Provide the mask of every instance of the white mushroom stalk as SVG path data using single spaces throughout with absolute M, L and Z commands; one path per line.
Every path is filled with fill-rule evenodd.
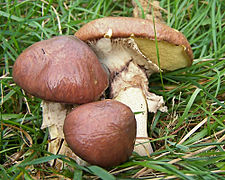
M 72 108 L 76 106 L 77 105 L 68 105 L 60 103 L 51 102 L 45 101 L 43 100 L 41 105 L 42 107 L 43 116 L 43 120 L 41 128 L 43 129 L 48 128 L 50 142 L 48 144 L 48 152 L 50 152 L 53 154 L 60 154 L 65 155 L 75 160 L 76 160 L 77 163 L 81 165 L 85 165 L 87 163 L 86 162 L 82 160 L 77 156 L 72 151 L 68 146 L 65 140 L 64 139 L 63 127 L 64 121 L 68 113 L 71 112 Z M 61 169 L 63 164 L 62 160 L 56 159 L 58 160 L 54 160 L 50 161 L 50 165 L 56 167 L 57 169 Z
M 52 102 L 42 101 L 41 107 L 42 105 L 43 116 L 42 129 L 48 128 L 50 142 L 48 144 L 48 151 L 54 154 L 58 154 L 60 150 L 61 151 L 65 151 L 65 143 L 63 140 L 64 136 L 62 132 L 64 119 L 65 119 L 67 114 L 68 110 L 64 105 L 60 103 L 56 103 Z M 57 167 L 59 163 L 55 161 L 51 161 L 50 163 L 52 166 L 55 162 L 56 164 Z
M 87 42 L 97 55 L 101 63 L 108 67 L 110 74 L 111 85 L 110 90 L 110 94 L 111 98 L 115 99 L 129 106 L 134 113 L 137 123 L 137 136 L 136 145 L 134 151 L 141 155 L 145 156 L 151 154 L 153 151 L 148 139 L 148 131 L 147 127 L 148 111 L 154 113 L 158 110 L 165 112 L 167 109 L 164 105 L 163 97 L 155 95 L 156 94 L 148 92 L 148 77 L 154 72 L 158 72 L 159 70 L 158 66 L 153 63 L 141 53 L 136 44 L 132 38 L 122 38 L 112 39 L 108 38 L 102 38 L 98 40 L 92 41 Z

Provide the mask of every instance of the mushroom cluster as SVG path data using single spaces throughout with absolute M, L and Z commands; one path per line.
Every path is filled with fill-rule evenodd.
M 108 17 L 95 20 L 85 25 L 72 36 L 61 36 L 38 42 L 26 49 L 17 59 L 13 67 L 13 80 L 27 92 L 42 99 L 43 117 L 42 129 L 48 127 L 50 138 L 52 140 L 49 144 L 48 149 L 52 154 L 63 154 L 77 159 L 76 155 L 92 164 L 96 164 L 105 167 L 117 165 L 127 160 L 133 150 L 142 155 L 147 155 L 153 151 L 151 145 L 148 140 L 147 123 L 147 119 L 148 112 L 165 111 L 167 110 L 162 97 L 148 91 L 148 79 L 150 75 L 164 70 L 171 71 L 191 65 L 193 58 L 191 47 L 183 34 L 165 25 L 157 22 L 155 25 L 152 21 L 137 18 L 117 17 Z M 105 90 L 109 87 L 109 97 L 105 97 Z M 156 39 L 158 42 L 158 54 L 155 43 Z M 115 100 L 97 100 L 108 98 Z M 136 145 L 134 149 L 135 136 L 136 138 Z M 140 112 L 134 116 L 133 112 Z M 66 142 L 67 142 L 70 148 L 68 148 Z
M 60 36 L 35 43 L 25 50 L 17 59 L 13 67 L 13 79 L 17 84 L 30 94 L 43 99 L 42 105 L 43 111 L 43 119 L 42 128 L 48 127 L 50 139 L 55 139 L 50 142 L 48 148 L 49 152 L 56 154 L 65 154 L 76 159 L 74 152 L 80 157 L 91 163 L 105 167 L 117 165 L 127 160 L 133 151 L 136 134 L 136 121 L 133 112 L 125 105 L 117 101 L 109 100 L 94 102 L 100 99 L 108 86 L 108 74 L 101 65 L 96 56 L 89 46 L 74 36 Z M 73 107 L 81 104 L 86 104 L 83 106 L 79 106 L 72 110 Z M 73 151 L 73 152 L 67 147 L 66 141 Z M 61 166 L 59 162 L 56 165 Z M 86 155 L 82 154 L 87 151 Z M 111 155 L 108 154 L 111 150 Z M 114 157 L 117 153 L 117 158 Z M 66 142 L 64 140 L 65 136 Z
M 54 154 L 58 153 L 67 155 L 75 158 L 73 154 L 62 139 L 64 138 L 63 131 L 63 124 L 67 114 L 70 112 L 72 107 L 76 104 L 81 104 L 91 102 L 99 99 L 103 95 L 105 90 L 108 86 L 108 75 L 102 67 L 93 51 L 83 42 L 74 36 L 61 36 L 41 41 L 34 44 L 29 47 L 19 55 L 13 67 L 13 78 L 15 82 L 27 92 L 44 100 L 42 102 L 43 117 L 42 128 L 48 127 L 50 139 L 52 140 L 48 146 L 48 151 Z

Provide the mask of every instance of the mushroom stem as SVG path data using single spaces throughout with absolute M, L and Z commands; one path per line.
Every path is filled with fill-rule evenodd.
M 135 116 L 137 123 L 137 136 L 136 145 L 134 151 L 140 155 L 145 156 L 151 154 L 153 150 L 150 143 L 147 139 L 148 139 L 147 127 L 148 111 L 154 113 L 158 110 L 165 111 L 166 109 L 164 105 L 163 97 L 155 95 L 155 94 L 148 92 L 148 79 L 144 71 L 135 63 L 131 61 L 125 70 L 121 72 L 112 80 L 111 87 L 111 94 L 112 98 L 117 100 L 125 104 L 130 107 L 133 112 L 137 114 Z M 138 139 L 143 138 L 145 139 Z
M 64 104 L 52 102 L 45 101 L 43 100 L 42 102 L 43 120 L 41 129 L 48 128 L 49 135 L 48 152 L 52 153 L 53 154 L 62 154 L 72 158 L 80 165 L 85 164 L 85 161 L 81 160 L 78 156 L 75 155 L 64 140 L 63 125 L 67 114 L 71 111 L 72 107 Z M 56 159 L 49 162 L 51 166 L 53 166 L 57 168 L 57 169 L 61 169 L 63 164 L 64 163 L 60 160 Z
M 135 117 L 137 122 L 137 139 L 136 139 L 134 151 L 138 153 L 139 155 L 143 156 L 151 154 L 153 151 L 151 145 L 148 141 L 147 139 L 148 137 L 147 128 L 147 114 L 148 114 L 146 97 L 141 88 L 135 87 L 130 87 L 123 91 L 120 91 L 118 95 L 114 99 L 123 103 L 130 107 L 133 112 L 135 113 Z M 140 138 L 146 138 L 146 139 L 138 139 Z

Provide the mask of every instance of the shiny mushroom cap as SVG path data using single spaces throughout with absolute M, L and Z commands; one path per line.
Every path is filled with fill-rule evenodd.
M 15 82 L 27 92 L 42 99 L 55 102 L 66 103 L 73 103 L 80 104 L 90 102 L 98 99 L 103 93 L 108 86 L 108 78 L 107 74 L 102 67 L 95 54 L 84 42 L 73 36 L 60 36 L 41 41 L 34 44 L 27 48 L 17 59 L 13 67 L 13 78 Z
M 127 161 L 133 150 L 136 134 L 136 121 L 133 113 L 129 107 L 117 101 L 113 100 L 104 100 L 102 101 L 94 102 L 82 105 L 77 107 L 71 112 L 67 116 L 64 123 L 64 135 L 67 143 L 74 153 L 91 164 L 98 165 L 104 167 L 109 167 L 113 166 L 118 165 L 123 162 Z
M 120 39 L 120 41 L 127 41 L 124 43 L 127 47 L 131 47 L 143 56 L 144 56 L 143 60 L 149 60 L 158 66 L 158 61 L 155 40 L 155 36 L 154 25 L 152 21 L 143 19 L 127 17 L 104 17 L 106 18 L 97 19 L 86 24 L 74 34 L 82 40 L 88 42 L 92 45 L 95 41 L 104 37 L 109 38 L 113 41 L 116 39 Z M 190 45 L 184 35 L 180 32 L 166 25 L 159 22 L 155 23 L 156 34 L 156 38 L 158 42 L 158 46 L 160 63 L 160 69 L 170 71 L 185 67 L 191 65 L 193 60 L 193 54 Z M 144 65 L 147 70 L 150 63 L 143 62 L 138 61 L 137 64 Z M 102 48 L 94 48 L 97 52 Z M 153 71 L 156 72 L 157 71 L 153 67 Z M 116 41 L 118 45 L 118 40 L 116 40 Z M 106 44 L 105 42 L 102 44 Z M 125 67 L 121 67 L 121 69 Z M 123 63 L 126 64 L 127 62 Z

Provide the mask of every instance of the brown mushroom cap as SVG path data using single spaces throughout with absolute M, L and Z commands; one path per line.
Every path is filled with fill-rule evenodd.
M 113 100 L 106 100 L 102 101 L 94 102 L 82 105 L 76 108 L 70 113 L 67 116 L 64 123 L 64 133 L 66 141 L 74 153 L 83 159 L 92 164 L 98 165 L 103 167 L 107 167 L 114 166 L 126 161 L 132 153 L 134 146 L 135 139 L 136 135 L 136 121 L 134 115 L 129 107 L 117 101 Z
M 16 83 L 26 91 L 31 94 L 45 100 L 64 103 L 75 103 L 79 104 L 93 101 L 99 98 L 108 86 L 108 79 L 107 74 L 103 69 L 95 54 L 84 42 L 73 36 L 58 36 L 60 37 L 55 37 L 48 40 L 44 40 L 36 43 L 27 48 L 17 59 L 13 67 L 13 78 Z
M 132 37 L 137 44 L 140 50 L 145 55 L 153 62 L 157 65 L 156 50 L 152 50 L 149 54 L 148 51 L 149 49 L 155 46 L 155 40 L 154 25 L 152 21 L 143 19 L 127 17 L 104 17 L 106 18 L 97 19 L 86 24 L 74 34 L 83 41 L 89 41 L 102 38 L 110 31 L 108 30 L 112 31 L 111 38 L 127 38 Z M 193 58 L 193 54 L 190 45 L 184 35 L 180 32 L 164 24 L 159 22 L 155 22 L 157 41 L 164 43 L 159 45 L 160 56 L 165 53 L 164 57 L 159 57 L 162 59 L 161 68 L 167 70 L 172 70 L 187 66 L 192 64 Z M 170 64 L 177 64 L 181 58 L 183 58 L 182 62 L 175 67 L 171 67 Z M 151 40 L 150 44 L 146 43 L 146 39 Z M 180 49 L 177 48 L 173 49 L 174 46 L 180 47 Z M 174 56 L 167 60 L 164 58 Z M 171 48 L 167 52 L 167 47 Z M 173 55 L 178 53 L 180 55 Z M 150 55 L 153 54 L 153 56 Z

